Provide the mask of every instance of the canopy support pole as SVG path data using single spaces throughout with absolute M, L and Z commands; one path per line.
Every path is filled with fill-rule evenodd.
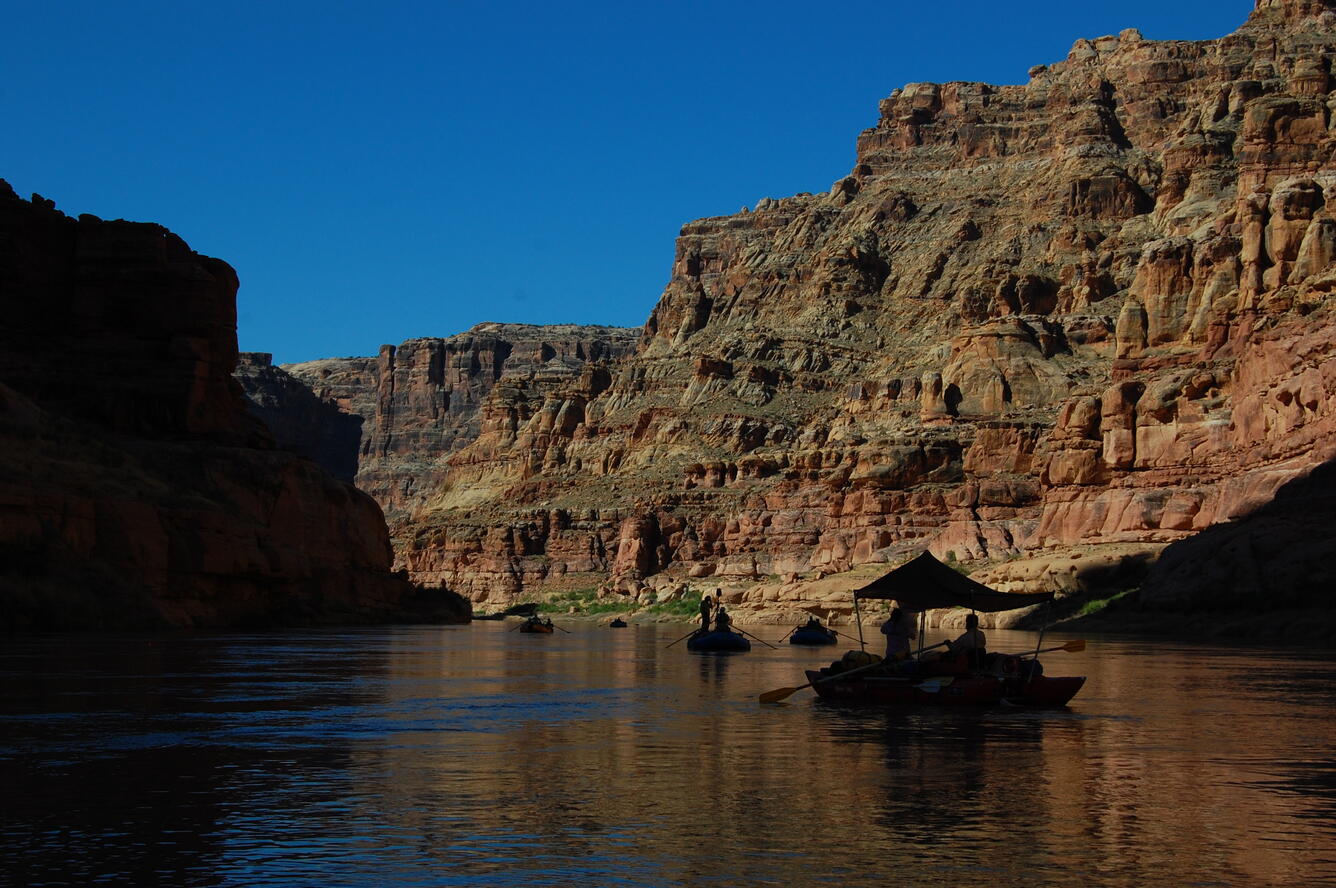
M 926 631 L 926 610 L 919 613 L 919 627 L 918 636 L 919 644 L 918 657 L 920 660 L 924 650 L 924 646 Z
M 1048 626 L 1041 626 L 1041 627 L 1034 654 L 1034 659 L 1022 687 L 1022 694 L 1026 691 L 1035 672 L 1039 668 L 1038 661 L 1038 657 L 1043 638 Z
M 860 650 L 865 652 L 865 643 L 863 635 L 863 628 L 861 620 L 861 612 L 859 608 L 857 593 L 854 596 L 854 606 L 859 638 Z

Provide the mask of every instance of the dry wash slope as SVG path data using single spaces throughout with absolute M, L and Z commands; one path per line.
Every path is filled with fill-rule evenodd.
M 813 604 L 792 574 L 841 571 L 926 546 L 940 555 L 999 563 L 988 577 L 1021 585 L 1072 585 L 1071 553 L 1146 553 L 1253 510 L 1332 455 L 1334 214 L 1331 59 L 1336 52 L 1333 0 L 1261 0 L 1239 32 L 1211 42 L 1148 42 L 1135 31 L 1076 43 L 1066 61 L 1034 68 L 1024 86 L 910 84 L 882 102 L 878 124 L 859 136 L 857 165 L 827 193 L 762 201 L 748 213 L 691 222 L 681 231 L 670 281 L 633 356 L 618 363 L 607 387 L 576 381 L 548 392 L 538 408 L 499 386 L 484 401 L 479 439 L 455 455 L 431 506 L 398 532 L 399 557 L 418 578 L 444 581 L 479 600 L 604 580 L 629 593 L 704 576 L 755 606 Z

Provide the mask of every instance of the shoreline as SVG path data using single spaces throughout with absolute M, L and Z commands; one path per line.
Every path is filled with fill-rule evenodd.
M 1270 613 L 1220 612 L 1189 614 L 1134 610 L 1114 606 L 1095 614 L 1059 620 L 1046 626 L 1045 631 L 1067 634 L 1132 635 L 1170 641 L 1231 641 L 1300 647 L 1336 648 L 1336 611 L 1321 608 L 1289 609 Z M 569 622 L 604 625 L 619 617 L 628 623 L 628 628 L 637 624 L 676 624 L 681 626 L 698 625 L 699 620 L 667 615 L 639 616 L 633 613 L 587 614 L 546 614 L 554 623 Z M 790 621 L 756 621 L 747 619 L 745 614 L 733 613 L 735 623 L 741 627 L 786 627 Z M 840 631 L 855 626 L 853 622 L 824 621 Z M 1039 631 L 1037 626 L 1017 626 L 1021 631 Z M 506 617 L 502 622 L 524 619 L 520 617 Z

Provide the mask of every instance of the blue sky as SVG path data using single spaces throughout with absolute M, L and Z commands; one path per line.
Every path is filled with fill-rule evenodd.
M 382 343 L 458 333 L 479 322 L 643 324 L 667 280 L 677 231 L 690 219 L 733 212 L 764 197 L 825 190 L 852 167 L 857 133 L 876 122 L 878 101 L 904 82 L 960 80 L 1020 83 L 1031 65 L 1061 61 L 1074 40 L 1136 27 L 1152 39 L 1206 39 L 1229 33 L 1246 19 L 1252 0 L 986 3 L 719 2 L 641 3 L 395 2 L 0 2 L 7 37 L 0 58 L 0 174 L 23 196 L 39 191 L 67 213 L 160 222 L 202 252 L 230 261 L 240 275 L 238 335 L 242 349 L 273 352 L 278 362 L 374 353 Z

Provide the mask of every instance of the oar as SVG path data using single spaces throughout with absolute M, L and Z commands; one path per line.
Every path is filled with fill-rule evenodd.
M 1032 657 L 1042 653 L 1058 651 L 1078 652 L 1083 651 L 1086 647 L 1087 642 L 1083 639 L 1076 639 L 1059 646 L 1013 655 L 1019 657 Z
M 800 627 L 789 630 L 791 631 L 775 643 L 779 644 L 783 644 L 791 638 L 793 634 L 797 632 Z
M 696 634 L 699 629 L 694 629 L 687 634 L 665 646 L 665 649 L 669 648 L 682 641 Z
M 760 695 L 759 699 L 760 703 L 773 703 L 784 699 L 801 689 L 811 686 L 815 682 L 809 682 L 800 686 L 781 688 L 766 692 Z M 817 682 L 821 682 L 838 679 L 873 667 L 895 661 L 878 660 L 877 662 L 829 676 L 818 679 Z M 949 641 L 943 641 L 923 649 L 925 651 L 946 645 Z
M 779 688 L 762 693 L 759 697 L 759 702 L 765 704 L 778 702 L 790 696 L 800 690 L 811 686 L 815 683 L 840 678 L 878 666 L 884 665 L 884 661 L 880 660 L 874 663 L 841 672 L 835 675 L 828 676 L 818 679 L 814 682 L 808 682 L 800 686 Z
M 747 636 L 773 649 L 777 649 L 775 646 L 746 631 L 739 628 L 735 627 L 730 624 L 730 628 L 739 633 Z
M 845 638 L 853 642 L 859 642 L 859 639 L 857 638 L 841 632 L 838 630 L 833 629 L 833 627 L 825 627 L 830 631 L 841 637 Z
M 553 628 L 571 635 L 570 630 L 566 630 L 558 625 L 553 624 Z

